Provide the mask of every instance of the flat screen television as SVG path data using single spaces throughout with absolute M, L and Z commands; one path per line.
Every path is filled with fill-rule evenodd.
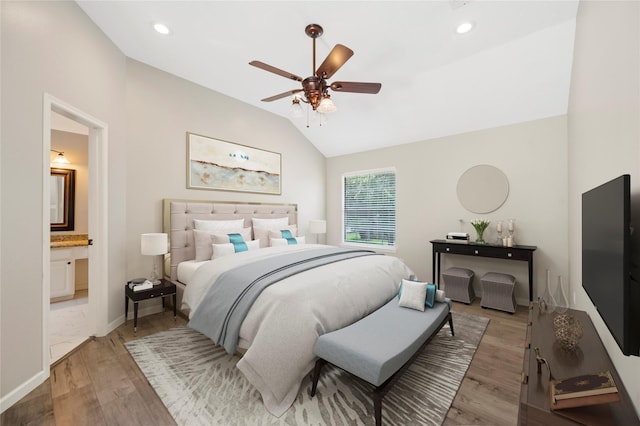
M 582 194 L 582 285 L 617 343 L 625 355 L 640 355 L 640 284 L 631 277 L 631 218 L 630 175 L 623 175 Z

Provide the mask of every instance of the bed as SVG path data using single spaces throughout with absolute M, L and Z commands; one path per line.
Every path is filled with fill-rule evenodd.
M 190 317 L 189 326 L 207 335 L 233 353 L 242 353 L 242 358 L 236 365 L 261 394 L 265 408 L 278 418 L 290 407 L 298 394 L 302 380 L 312 369 L 316 359 L 312 349 L 318 336 L 347 326 L 376 310 L 396 295 L 400 281 L 414 274 L 399 258 L 361 250 L 356 251 L 316 244 L 289 244 L 275 247 L 265 246 L 218 257 L 211 260 L 196 261 L 195 243 L 200 230 L 193 230 L 197 220 L 214 221 L 243 219 L 246 227 L 252 226 L 253 219 L 286 219 L 290 228 L 295 229 L 298 206 L 279 204 L 248 204 L 165 200 L 165 218 L 170 240 L 170 252 L 166 265 L 167 276 L 177 285 L 180 298 L 178 307 Z M 275 279 L 257 292 L 243 316 L 239 316 L 234 344 L 217 339 L 216 317 L 229 306 L 238 306 L 235 302 L 227 303 L 221 295 L 224 291 L 233 292 L 232 288 L 251 274 L 273 277 L 272 273 L 264 274 L 260 268 L 273 268 L 279 271 L 288 271 L 295 266 L 296 270 Z M 249 277 L 248 281 L 254 286 L 256 279 Z M 245 296 L 246 290 L 236 290 Z

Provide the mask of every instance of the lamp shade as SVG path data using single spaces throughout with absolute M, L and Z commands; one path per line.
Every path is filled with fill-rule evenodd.
M 322 234 L 326 233 L 326 221 L 324 220 L 311 220 L 309 223 L 309 232 L 312 234 Z
M 317 111 L 324 114 L 333 112 L 337 109 L 335 105 L 328 94 L 322 98 L 317 108 Z
M 162 255 L 167 253 L 168 238 L 167 234 L 163 233 L 147 233 L 145 234 L 141 234 L 141 254 L 146 255 Z

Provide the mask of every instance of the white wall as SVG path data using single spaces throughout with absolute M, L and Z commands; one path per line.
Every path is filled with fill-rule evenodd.
M 444 238 L 447 232 L 464 230 L 475 239 L 475 232 L 469 222 L 476 217 L 490 219 L 493 223 L 485 234 L 485 241 L 496 238 L 495 221 L 516 218 L 516 241 L 520 244 L 537 246 L 534 256 L 534 299 L 543 293 L 547 267 L 555 275 L 568 276 L 567 243 L 567 151 L 566 118 L 562 116 L 431 140 L 358 154 L 329 158 L 327 162 L 327 184 L 328 240 L 330 244 L 339 244 L 341 240 L 341 175 L 346 172 L 393 166 L 397 169 L 397 256 L 403 259 L 421 279 L 432 279 L 432 248 L 429 240 Z M 494 212 L 484 215 L 479 215 L 465 210 L 457 199 L 456 187 L 459 177 L 469 168 L 479 164 L 491 164 L 504 172 L 509 180 L 509 195 L 504 205 Z M 469 256 L 442 255 L 442 271 L 451 266 L 470 267 L 478 277 L 489 271 L 510 273 L 517 277 L 516 295 L 519 303 L 528 304 L 528 280 L 526 262 L 474 258 Z M 459 218 L 465 222 L 461 230 Z M 474 284 L 480 290 L 479 279 Z
M 588 312 L 638 411 L 640 414 L 640 357 L 624 356 L 581 286 L 582 278 L 581 243 L 581 194 L 586 191 L 620 175 L 627 173 L 631 175 L 632 198 L 640 199 L 640 2 L 611 2 L 589 1 L 581 2 L 578 13 L 571 92 L 568 116 L 569 142 L 569 230 L 570 274 L 577 291 L 577 308 Z M 640 207 L 637 202 L 633 205 L 632 217 L 636 222 L 636 230 L 640 219 Z M 636 232 L 635 247 L 640 234 Z M 638 262 L 638 251 L 634 260 Z

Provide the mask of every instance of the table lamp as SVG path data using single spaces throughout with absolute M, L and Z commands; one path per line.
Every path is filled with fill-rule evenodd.
M 168 252 L 167 248 L 168 244 L 168 236 L 164 233 L 147 233 L 145 234 L 141 234 L 141 254 L 146 255 L 157 256 L 166 254 Z M 158 272 L 156 259 L 154 257 L 153 262 L 153 267 L 151 275 L 149 279 L 154 285 L 160 284 L 160 279 Z
M 311 220 L 309 223 L 309 232 L 312 234 L 325 234 L 326 232 L 326 221 L 324 220 Z M 316 243 L 318 243 L 319 236 L 318 238 L 316 235 Z

